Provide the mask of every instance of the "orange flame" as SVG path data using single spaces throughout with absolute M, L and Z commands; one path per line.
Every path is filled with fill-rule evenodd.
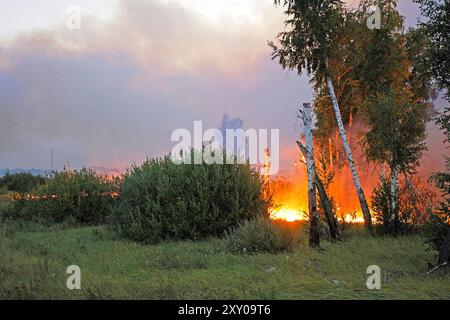
M 296 147 L 281 148 L 286 157 L 295 157 L 296 159 L 293 165 L 293 171 L 286 176 L 279 176 L 269 180 L 264 171 L 261 173 L 267 189 L 263 193 L 271 195 L 272 209 L 270 210 L 270 218 L 276 220 L 284 220 L 288 222 L 295 221 L 308 220 L 307 178 L 307 174 L 303 156 Z M 351 223 L 364 223 L 364 221 L 350 171 L 347 165 L 340 163 L 337 157 L 333 158 L 334 152 L 333 142 L 329 140 L 325 151 L 330 157 L 327 168 L 334 171 L 334 177 L 327 189 L 328 196 L 332 199 L 336 209 L 336 217 L 340 222 Z M 369 168 L 365 166 L 364 170 L 360 170 L 360 179 L 363 185 L 366 189 L 371 190 L 375 184 L 377 178 Z M 317 154 L 320 154 L 321 150 L 318 147 Z M 267 169 L 267 162 L 264 167 Z M 319 206 L 319 197 L 317 200 Z
M 307 214 L 306 212 L 300 210 L 294 209 L 292 209 L 288 207 L 282 207 L 282 208 L 274 210 L 270 213 L 270 219 L 275 220 L 282 220 L 288 222 L 290 222 L 303 221 L 308 219 Z

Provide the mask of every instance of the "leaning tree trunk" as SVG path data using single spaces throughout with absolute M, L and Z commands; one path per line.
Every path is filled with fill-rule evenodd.
M 318 192 L 321 205 L 325 213 L 326 220 L 329 228 L 330 234 L 332 241 L 341 241 L 341 237 L 339 231 L 336 218 L 334 217 L 332 206 L 327 194 L 324 186 L 317 173 L 316 169 L 315 164 L 313 165 L 316 187 Z M 301 142 L 297 141 L 297 144 L 305 159 L 307 158 L 307 153 L 306 148 Z
M 372 221 L 371 216 L 367 202 L 360 182 L 358 176 L 355 166 L 351 150 L 348 142 L 341 115 L 337 99 L 334 90 L 331 77 L 329 74 L 327 78 L 328 89 L 330 94 L 333 107 L 334 110 L 338 128 L 348 160 L 350 169 L 356 189 L 365 222 L 365 226 L 367 230 L 371 231 L 372 227 Z
M 315 181 L 314 159 L 313 146 L 313 140 L 311 126 L 312 128 L 312 122 L 311 105 L 308 103 L 303 103 L 303 118 L 304 132 L 306 148 L 306 161 L 308 177 L 308 202 L 309 216 L 310 226 L 309 243 L 310 247 L 320 247 L 319 217 L 317 210 L 316 202 Z
M 333 242 L 337 241 L 341 241 L 341 239 L 336 219 L 333 213 L 331 203 L 328 197 L 324 186 L 316 173 L 316 184 L 319 195 L 321 202 L 322 207 L 324 208 L 326 220 L 329 227 L 330 235 L 331 239 Z

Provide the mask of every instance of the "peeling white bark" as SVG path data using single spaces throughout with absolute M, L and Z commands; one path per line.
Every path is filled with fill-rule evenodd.
M 313 147 L 312 124 L 312 120 L 311 105 L 308 103 L 303 103 L 303 121 L 305 141 L 306 151 L 306 161 L 308 177 L 308 203 L 310 226 L 310 247 L 318 247 L 320 244 L 320 239 L 319 232 L 318 228 L 319 216 L 317 212 L 316 200 L 315 181 L 315 172 Z
M 303 106 L 303 120 L 304 132 L 306 152 L 306 160 L 308 176 L 308 190 L 314 190 L 315 171 L 314 168 L 313 144 L 312 129 L 312 119 L 311 108 L 310 104 L 305 103 Z

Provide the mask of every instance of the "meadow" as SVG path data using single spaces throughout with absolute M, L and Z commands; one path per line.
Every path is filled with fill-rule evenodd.
M 61 224 L 45 227 L 39 224 L 16 222 L 4 222 L 0 227 L 0 299 L 450 299 L 450 275 L 426 275 L 428 263 L 436 261 L 437 252 L 429 249 L 420 235 L 368 238 L 360 226 L 348 226 L 344 231 L 344 241 L 338 244 L 322 241 L 321 250 L 313 250 L 308 247 L 307 226 L 302 224 L 292 224 L 293 232 L 299 232 L 299 240 L 292 252 L 250 255 L 229 253 L 225 248 L 224 240 L 217 238 L 196 242 L 188 241 L 163 242 L 155 245 L 145 245 L 120 238 L 107 226 L 72 228 Z M 382 286 L 380 290 L 367 290 L 367 267 L 374 264 L 380 266 L 382 273 Z M 81 268 L 81 290 L 70 290 L 66 288 L 67 267 L 74 264 Z

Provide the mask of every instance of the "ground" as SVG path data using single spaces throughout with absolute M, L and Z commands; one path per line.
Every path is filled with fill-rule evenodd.
M 322 241 L 322 252 L 308 249 L 305 229 L 301 231 L 301 240 L 295 252 L 281 254 L 235 255 L 225 252 L 223 240 L 216 239 L 200 242 L 175 242 L 156 245 L 142 245 L 120 239 L 106 226 L 67 229 L 62 226 L 48 227 L 3 224 L 0 229 L 0 298 L 39 299 L 205 299 L 450 299 L 450 277 L 446 275 L 426 276 L 428 262 L 436 262 L 438 252 L 430 251 L 419 236 L 407 236 L 396 238 L 367 238 L 362 230 L 353 228 L 345 231 L 345 241 L 339 245 Z M 382 271 L 382 289 L 369 291 L 366 286 L 367 277 L 366 270 L 369 265 L 379 265 Z M 70 290 L 66 288 L 67 267 L 74 264 L 81 268 L 81 290 Z

